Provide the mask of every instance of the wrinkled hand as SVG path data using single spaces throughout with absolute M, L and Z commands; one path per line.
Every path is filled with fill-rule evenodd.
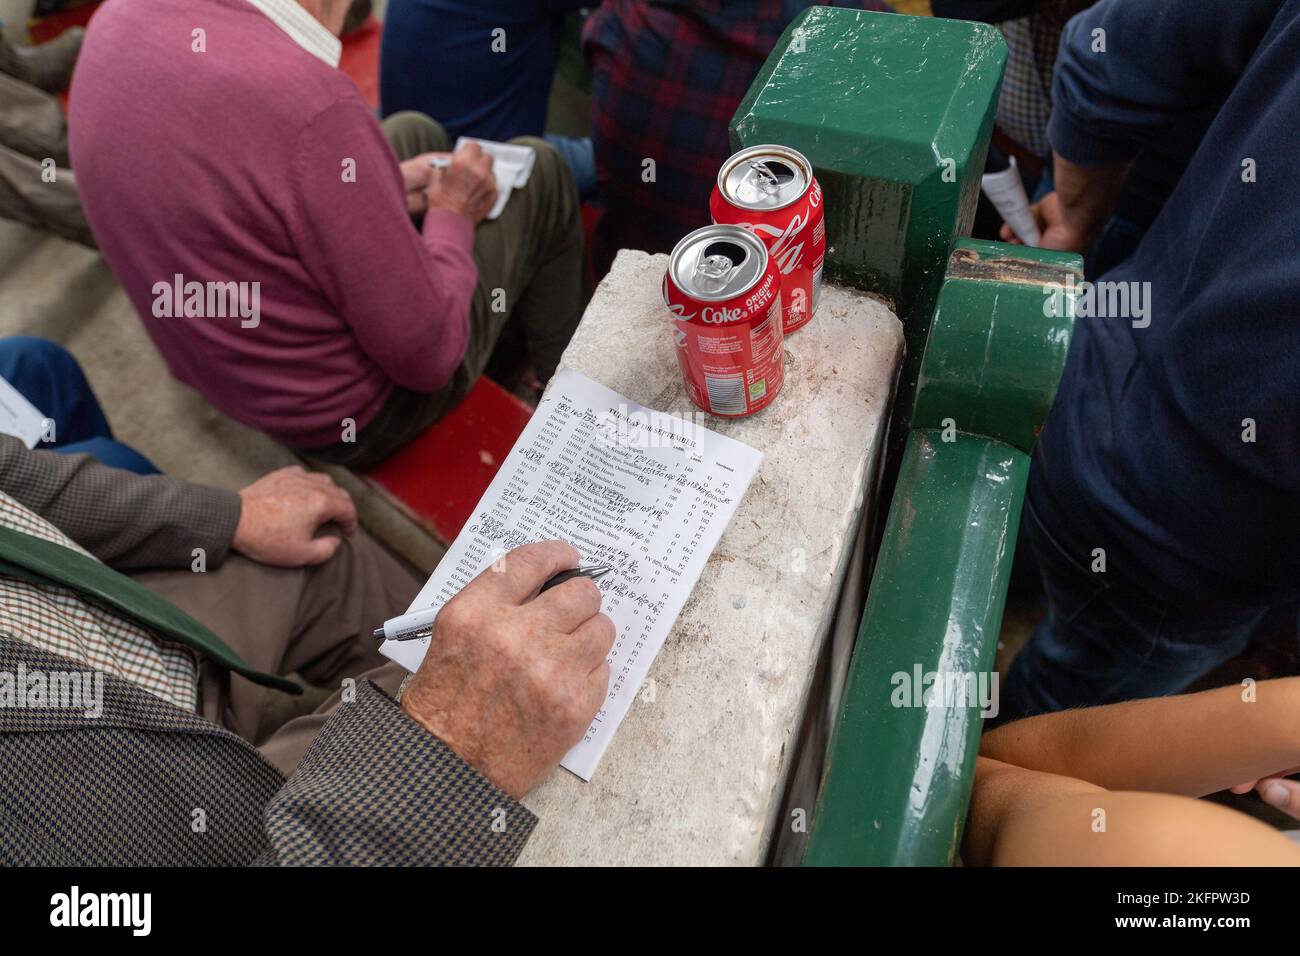
M 403 180 L 408 215 L 415 217 L 422 216 L 427 210 L 427 201 L 426 192 L 429 182 L 431 170 L 430 162 L 435 158 L 443 157 L 449 154 L 432 152 L 420 155 L 399 163 Z
M 611 619 L 600 612 L 601 593 L 593 580 L 575 577 L 539 596 L 540 585 L 557 572 L 577 566 L 579 552 L 564 542 L 550 541 L 518 547 L 479 575 L 440 610 L 426 657 L 403 695 L 401 708 L 500 788 L 520 799 L 580 740 L 605 697 L 610 671 L 605 659 L 614 641 L 615 627 Z
M 239 492 L 243 506 L 231 547 L 253 560 L 278 567 L 297 567 L 320 564 L 328 560 L 341 544 L 341 539 L 333 535 L 315 537 L 322 525 L 337 523 L 346 535 L 351 535 L 357 527 L 357 511 L 349 495 L 324 474 L 310 473 L 298 466 L 289 466 L 267 474 Z
M 1083 230 L 1068 221 L 1056 192 L 1047 193 L 1038 203 L 1029 206 L 1041 234 L 1040 248 L 1075 252 L 1086 255 L 1091 246 L 1091 238 L 1084 234 Z M 1003 242 L 1023 245 L 1023 242 L 1005 222 L 1000 229 L 1000 237 Z
M 427 209 L 448 209 L 464 216 L 476 225 L 486 217 L 496 202 L 498 193 L 493 169 L 494 161 L 492 156 L 484 152 L 477 143 L 467 142 L 451 156 L 451 164 L 444 168 L 428 167 L 428 178 L 425 194 Z
M 1300 772 L 1300 768 L 1291 768 L 1276 775 L 1240 784 L 1231 788 L 1232 793 L 1243 794 L 1255 789 L 1264 802 L 1300 820 L 1300 782 L 1284 778 Z

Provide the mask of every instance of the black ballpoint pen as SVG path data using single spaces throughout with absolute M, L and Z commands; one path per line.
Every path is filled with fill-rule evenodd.
M 605 566 L 588 566 L 564 570 L 552 576 L 539 588 L 539 594 L 576 577 L 585 577 L 595 580 L 610 572 L 612 568 Z M 433 628 L 433 619 L 430 615 L 427 620 L 418 619 L 402 627 L 396 628 L 392 640 L 401 642 L 431 637 Z M 381 626 L 373 630 L 373 638 L 381 641 L 387 639 L 385 628 Z
M 539 595 L 560 584 L 577 577 L 586 577 L 595 580 L 610 572 L 612 568 L 605 566 L 590 566 L 570 569 L 558 573 L 547 580 L 540 588 Z

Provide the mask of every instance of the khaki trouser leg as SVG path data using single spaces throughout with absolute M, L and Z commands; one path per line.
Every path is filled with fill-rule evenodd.
M 96 242 L 85 218 L 73 172 L 63 167 L 54 170 L 54 182 L 45 182 L 46 172 L 38 161 L 0 144 L 0 217 L 17 221 L 33 228 L 47 230 L 65 239 L 96 249 Z
M 536 161 L 527 185 L 513 191 L 499 219 L 482 223 L 476 231 L 473 255 L 480 274 L 471 307 L 471 341 L 464 361 L 472 381 L 482 373 L 509 316 L 515 317 L 521 329 L 534 372 L 544 382 L 552 375 L 581 318 L 583 299 L 582 274 L 583 244 L 576 183 L 559 154 L 542 139 L 521 136 L 510 142 L 535 148 Z
M 580 319 L 582 307 L 582 234 L 576 183 L 559 154 L 543 139 L 522 136 L 510 142 L 534 148 L 537 159 L 526 187 L 514 190 L 499 219 L 483 222 L 476 228 L 473 255 L 479 275 L 470 313 L 471 341 L 457 380 L 465 390 L 481 375 L 511 315 L 519 322 L 535 373 L 544 381 L 551 376 Z M 440 125 L 421 113 L 405 112 L 389 117 L 382 126 L 400 162 L 427 152 L 448 151 L 450 139 Z
M 38 161 L 50 157 L 58 167 L 70 167 L 66 122 L 57 98 L 31 85 L 0 73 L 0 143 Z
M 202 573 L 186 571 L 149 572 L 133 576 L 138 582 L 166 598 L 210 628 L 255 669 L 276 674 L 298 673 L 314 686 L 339 688 L 345 678 L 355 678 L 385 665 L 370 632 L 387 618 L 405 611 L 421 583 L 361 530 L 357 532 L 323 565 L 301 569 L 271 568 L 232 554 L 219 568 Z M 253 741 L 268 695 L 279 693 L 252 683 L 204 661 L 199 674 L 199 714 Z M 291 770 L 310 741 L 306 739 L 299 748 L 279 746 L 275 760 L 283 769 Z M 396 692 L 395 682 L 385 690 Z
M 259 745 L 260 753 L 285 774 L 290 775 L 318 735 L 324 724 L 338 707 L 344 705 L 344 697 L 352 688 L 342 687 L 336 691 L 313 712 L 288 721 Z M 391 697 L 396 699 L 402 683 L 409 673 L 401 666 L 390 661 L 355 676 L 355 682 L 370 680 Z
M 405 111 L 388 116 L 381 124 L 384 133 L 400 162 L 428 152 L 444 152 L 450 149 L 449 136 L 440 125 L 422 113 Z
M 56 98 L 30 85 L 0 73 L 0 217 L 14 220 L 34 228 L 48 230 L 64 238 L 92 247 L 96 245 L 84 216 L 74 176 L 69 167 L 66 123 Z M 53 160 L 53 169 L 42 164 Z M 47 181 L 52 173 L 54 182 Z

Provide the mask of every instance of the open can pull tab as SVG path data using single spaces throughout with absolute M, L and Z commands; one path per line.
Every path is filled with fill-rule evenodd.
M 766 161 L 750 161 L 749 166 L 753 176 L 753 182 L 760 192 L 769 195 L 774 194 L 781 188 L 781 182 L 776 172 L 770 167 Z
M 735 266 L 735 262 L 728 256 L 721 254 L 708 254 L 707 247 L 701 251 L 695 269 L 696 280 L 701 291 L 709 293 L 721 291 L 726 285 Z

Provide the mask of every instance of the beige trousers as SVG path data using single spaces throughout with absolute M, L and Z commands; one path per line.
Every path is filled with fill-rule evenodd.
M 83 212 L 73 172 L 69 167 L 67 132 L 62 111 L 55 97 L 0 72 L 0 217 L 15 220 L 37 229 L 45 229 L 67 239 L 92 247 L 96 245 Z
M 305 569 L 274 569 L 232 554 L 219 568 L 202 573 L 187 571 L 159 571 L 133 575 L 136 581 L 169 600 L 214 631 L 254 669 L 275 674 L 296 673 L 312 685 L 334 691 L 312 713 L 294 718 L 258 741 L 259 724 L 276 691 L 255 684 L 207 661 L 199 666 L 199 714 L 255 743 L 266 757 L 286 774 L 291 773 L 349 687 L 348 682 L 368 678 L 394 697 L 407 671 L 380 655 L 370 632 L 388 618 L 404 612 L 422 583 L 360 529 L 325 564 Z

